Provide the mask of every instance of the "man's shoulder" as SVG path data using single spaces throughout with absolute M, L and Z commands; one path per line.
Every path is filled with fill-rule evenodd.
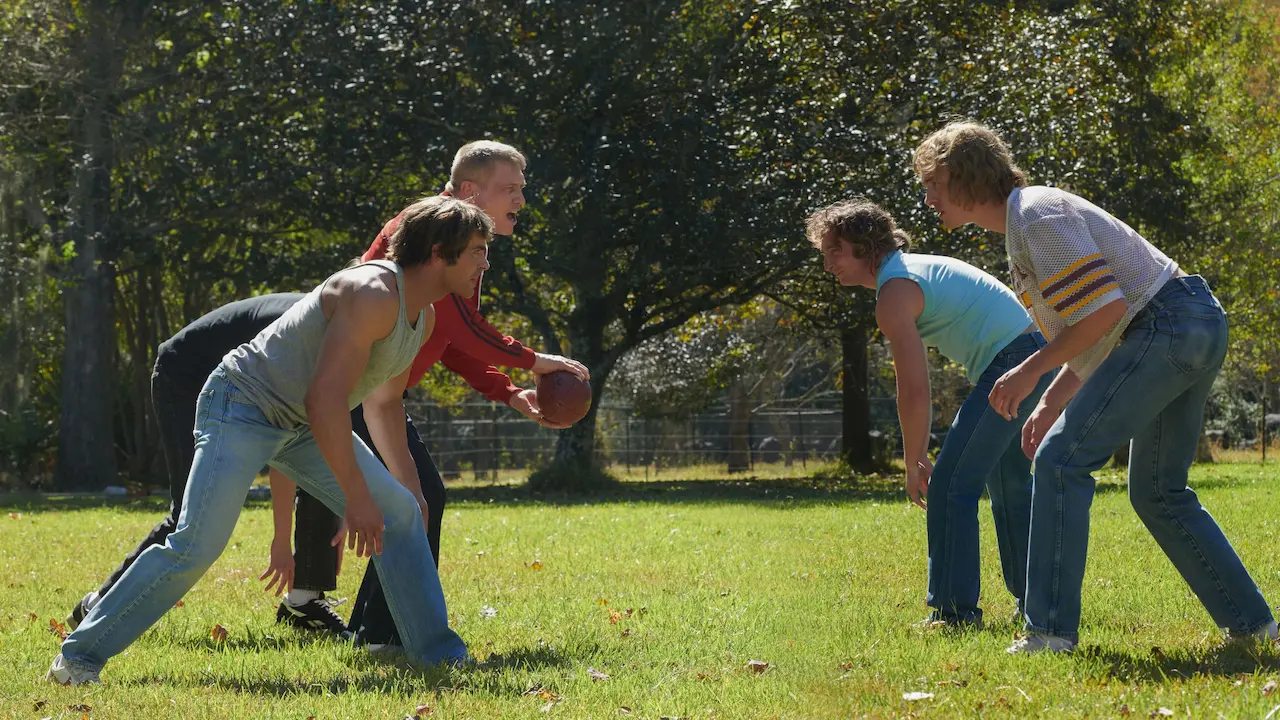
M 397 312 L 400 304 L 400 296 L 395 272 L 380 265 L 366 264 L 345 270 L 334 276 L 330 282 L 330 289 L 339 303 L 347 304 L 359 313 L 364 314 L 378 315 Z

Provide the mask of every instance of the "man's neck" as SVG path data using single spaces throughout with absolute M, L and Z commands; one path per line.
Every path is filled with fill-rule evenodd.
M 404 269 L 406 313 L 413 317 L 424 308 L 445 297 L 448 293 L 440 272 L 433 272 L 433 268 L 429 265 L 420 265 L 411 269 Z
M 975 207 L 973 223 L 985 229 L 1002 235 L 1006 233 L 1007 215 L 1007 202 L 1003 201 L 997 204 L 984 203 Z

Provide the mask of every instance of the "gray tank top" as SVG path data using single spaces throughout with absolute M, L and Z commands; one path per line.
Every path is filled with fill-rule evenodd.
M 231 382 L 262 410 L 269 422 L 281 428 L 291 429 L 308 423 L 304 403 L 306 392 L 314 375 L 328 323 L 322 308 L 321 293 L 332 276 L 305 296 L 252 340 L 239 346 L 225 355 L 221 363 Z M 373 344 L 366 367 L 348 401 L 349 409 L 354 409 L 378 386 L 403 372 L 412 362 L 422 345 L 425 322 L 425 308 L 421 310 L 415 323 L 407 321 L 403 272 L 398 264 L 385 260 L 375 260 L 363 265 L 375 265 L 394 272 L 400 305 L 397 322 L 391 334 Z

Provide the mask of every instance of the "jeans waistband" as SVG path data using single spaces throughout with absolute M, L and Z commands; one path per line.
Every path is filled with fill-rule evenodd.
M 1163 309 L 1169 304 L 1183 298 L 1195 296 L 1213 297 L 1211 289 L 1205 279 L 1198 275 L 1189 275 L 1185 276 L 1170 278 L 1147 303 L 1144 307 L 1135 314 L 1133 320 L 1138 320 L 1151 311 Z
M 1033 353 L 1048 344 L 1043 335 L 1038 331 L 1033 332 L 1025 333 L 1018 336 L 997 353 L 997 357 L 1006 353 Z

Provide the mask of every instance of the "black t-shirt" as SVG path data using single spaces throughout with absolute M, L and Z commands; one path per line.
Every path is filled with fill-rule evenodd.
M 155 367 L 157 373 L 183 384 L 199 383 L 197 390 L 219 364 L 226 353 L 244 343 L 252 340 L 259 332 L 272 323 L 303 297 L 303 293 L 279 293 L 259 296 L 230 303 L 204 315 L 186 326 L 159 346 Z

